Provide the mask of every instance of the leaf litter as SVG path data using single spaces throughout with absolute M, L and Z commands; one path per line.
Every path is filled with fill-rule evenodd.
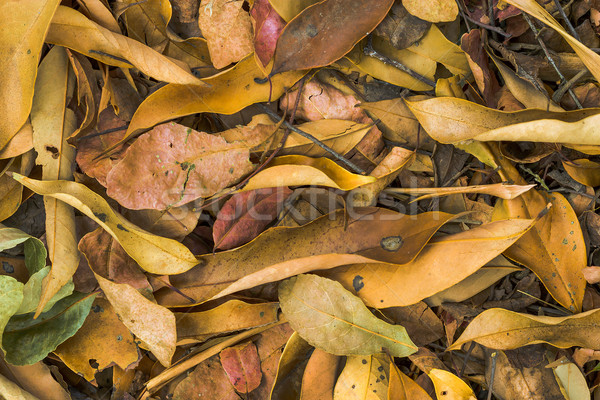
M 600 219 L 597 208 L 600 187 L 599 92 L 600 4 L 595 1 L 472 0 L 400 1 L 177 0 L 136 2 L 128 0 L 65 2 L 31 0 L 1 4 L 0 50 L 5 57 L 0 94 L 4 113 L 0 136 L 0 398 L 186 399 L 428 399 L 523 398 L 590 399 L 598 396 L 598 334 Z

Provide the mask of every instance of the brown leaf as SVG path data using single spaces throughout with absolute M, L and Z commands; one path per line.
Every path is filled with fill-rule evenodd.
M 249 14 L 242 7 L 244 1 L 214 0 L 203 0 L 200 5 L 200 9 L 198 23 L 203 35 L 207 42 L 211 60 L 215 68 L 220 69 L 232 63 L 240 60 L 253 51 L 253 43 L 252 24 Z
M 240 398 L 236 392 L 220 363 L 218 355 L 215 355 L 197 366 L 186 378 L 177 385 L 173 394 L 173 400 L 186 400 L 198 398 L 227 400 L 239 400 Z
M 235 194 L 220 209 L 213 227 L 213 239 L 216 249 L 229 249 L 237 247 L 250 241 L 263 231 L 265 227 L 273 221 L 282 210 L 282 203 L 293 193 L 288 187 L 277 188 L 258 189 L 252 191 Z
M 123 157 L 112 169 L 107 176 L 107 194 L 129 209 L 164 209 L 174 206 L 182 205 L 201 197 L 208 197 L 233 184 L 253 169 L 253 165 L 249 161 L 249 148 L 259 144 L 274 132 L 274 125 L 259 125 L 238 128 L 247 139 L 247 143 L 239 142 L 229 143 L 219 136 L 211 135 L 174 123 L 166 123 L 158 126 L 141 136 L 128 148 Z
M 395 48 L 402 49 L 409 47 L 419 40 L 427 31 L 431 25 L 431 23 L 414 16 L 408 12 L 400 1 L 395 1 L 389 13 L 377 27 L 375 31 L 378 34 L 388 39 Z
M 253 22 L 255 35 L 254 40 L 254 50 L 261 63 L 265 66 L 269 63 L 275 51 L 277 40 L 286 23 L 281 16 L 277 13 L 268 0 L 256 0 L 250 12 Z
M 475 29 L 468 33 L 464 34 L 461 39 L 461 47 L 467 55 L 469 63 L 477 85 L 487 106 L 495 109 L 497 104 L 496 96 L 500 87 L 498 82 L 494 74 L 489 67 L 489 58 L 483 47 L 480 29 Z
M 231 383 L 239 393 L 248 393 L 257 388 L 260 384 L 262 376 L 260 368 L 260 361 L 258 355 L 256 346 L 251 342 L 247 342 L 242 344 L 236 345 L 222 350 L 220 354 L 220 361 Z
M 393 0 L 354 1 L 350 6 L 344 0 L 325 0 L 304 10 L 287 24 L 279 38 L 273 59 L 274 63 L 271 75 L 293 70 L 300 70 L 327 65 L 339 59 L 351 50 L 353 46 L 375 28 L 383 19 L 393 4 Z

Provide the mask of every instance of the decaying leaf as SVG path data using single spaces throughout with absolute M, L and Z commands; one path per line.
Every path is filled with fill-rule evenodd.
M 252 17 L 254 29 L 254 50 L 256 55 L 264 67 L 268 64 L 274 54 L 277 40 L 286 23 L 272 6 L 268 0 L 256 0 L 250 12 Z
M 219 356 L 222 365 L 231 383 L 239 393 L 248 393 L 259 387 L 262 376 L 260 369 L 260 362 L 256 347 L 252 342 L 247 342 L 235 346 L 229 347 L 221 351 Z
M 385 346 L 393 356 L 404 356 L 414 353 L 418 347 L 411 341 L 403 327 L 396 325 L 390 325 L 372 315 L 360 300 L 344 289 L 339 283 L 313 275 L 300 275 L 283 282 L 279 288 L 279 296 L 282 309 L 291 326 L 306 340 L 314 346 L 333 354 L 342 355 L 370 355 L 380 352 Z

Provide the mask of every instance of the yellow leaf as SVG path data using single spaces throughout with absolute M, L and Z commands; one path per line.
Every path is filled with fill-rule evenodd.
M 554 372 L 560 385 L 566 400 L 586 400 L 591 398 L 589 389 L 585 377 L 577 365 L 571 362 L 567 362 L 554 368 Z
M 399 370 L 399 368 L 392 362 L 390 362 L 390 373 L 387 400 L 431 400 L 431 398 L 423 388 Z
M 584 144 L 600 144 L 600 139 L 593 128 L 600 122 L 600 108 L 588 109 L 566 112 L 548 112 L 544 110 L 531 109 L 513 112 L 507 112 L 491 109 L 466 100 L 448 97 L 426 99 L 422 101 L 407 101 L 409 108 L 431 137 L 443 143 L 455 143 L 471 139 L 481 141 L 527 141 Z
M 33 91 L 40 53 L 44 40 L 45 35 L 53 15 L 60 2 L 59 0 L 5 0 L 0 3 L 0 56 L 3 60 L 0 66 L 0 98 L 3 117 L 0 120 L 0 149 L 4 148 L 10 140 L 26 122 L 30 112 L 33 96 Z
M 349 356 L 346 361 L 344 368 L 337 381 L 334 390 L 334 400 L 385 400 L 387 396 L 388 386 L 389 382 L 386 375 L 387 363 L 382 362 L 383 357 L 377 356 Z
M 51 196 L 70 205 L 94 220 L 117 240 L 128 254 L 146 271 L 156 274 L 172 274 L 181 273 L 188 270 L 197 264 L 197 260 L 189 250 L 182 244 L 174 240 L 154 235 L 142 230 L 122 217 L 121 215 L 114 211 L 102 197 L 83 185 L 78 183 L 67 181 L 41 181 L 28 178 L 19 174 L 13 173 L 13 178 L 36 193 L 47 196 Z
M 536 186 L 535 184 L 527 185 L 512 185 L 501 183 L 498 184 L 494 184 L 456 187 L 428 188 L 391 188 L 384 190 L 389 193 L 402 193 L 414 195 L 427 193 L 425 195 L 421 196 L 413 201 L 416 201 L 439 196 L 444 196 L 454 194 L 459 194 L 478 193 L 490 195 L 505 199 L 513 199 L 521 195 Z
M 358 264 L 340 268 L 323 274 L 328 277 L 340 281 L 344 287 L 356 294 L 369 306 L 380 308 L 411 305 L 455 285 L 475 272 L 481 267 L 504 251 L 530 229 L 533 221 L 521 219 L 499 221 L 430 241 L 415 259 L 404 265 L 376 264 Z M 426 284 L 415 284 L 418 282 L 426 282 Z
M 25 153 L 33 148 L 33 128 L 29 120 L 28 120 L 10 140 L 6 146 L 0 150 L 0 159 L 4 159 L 11 158 L 18 156 Z
M 341 167 L 333 161 L 327 158 L 314 158 L 298 155 L 275 157 L 268 167 L 259 172 L 249 180 L 247 184 L 241 191 L 248 191 L 257 189 L 270 187 L 293 186 L 312 185 L 325 186 L 343 190 L 351 190 L 359 186 L 377 181 L 375 177 L 354 174 Z
M 143 73 L 160 81 L 188 85 L 204 86 L 203 82 L 192 74 L 188 68 L 183 68 L 181 64 L 168 57 L 164 56 L 142 43 L 106 29 L 85 17 L 84 15 L 73 9 L 65 6 L 60 6 L 57 10 L 45 40 L 49 43 L 60 45 L 71 49 L 109 65 L 117 66 L 126 69 L 134 67 L 138 69 Z
M 76 129 L 76 116 L 67 106 L 73 95 L 75 78 L 70 69 L 66 51 L 63 47 L 55 46 L 48 53 L 40 65 L 35 87 L 31 116 L 31 121 L 33 128 L 33 142 L 37 155 L 36 163 L 42 166 L 42 180 L 73 180 L 72 168 L 75 157 L 75 149 L 67 143 L 67 139 Z M 71 279 L 79 264 L 79 253 L 77 249 L 77 242 L 74 211 L 70 206 L 54 198 L 44 197 L 46 224 L 46 236 L 48 247 L 48 254 L 52 269 L 43 282 L 43 289 L 36 312 L 36 317 L 42 312 L 48 301 Z
M 207 86 L 192 86 L 177 84 L 171 84 L 161 88 L 146 98 L 136 111 L 127 130 L 126 140 L 136 133 L 168 120 L 197 113 L 210 112 L 225 114 L 232 114 L 254 103 L 278 99 L 285 91 L 293 86 L 306 72 L 300 71 L 293 71 L 279 74 L 271 78 L 272 91 L 269 84 L 260 84 L 255 82 L 255 78 L 261 79 L 265 76 L 256 63 L 255 58 L 251 55 L 241 61 L 235 66 L 217 75 L 202 80 Z
M 156 357 L 163 366 L 169 367 L 176 347 L 176 322 L 174 314 L 167 309 L 150 301 L 134 288 L 126 284 L 118 284 L 104 278 L 98 274 L 94 273 L 102 290 L 122 322 L 137 338 L 141 339 L 146 346 Z
M 567 348 L 575 346 L 595 349 L 600 347 L 600 310 L 596 309 L 570 316 L 562 317 L 535 316 L 502 309 L 489 309 L 480 314 L 472 320 L 463 333 L 447 350 L 458 350 L 466 342 L 473 341 L 490 348 L 502 350 L 507 350 L 538 343 L 546 343 L 559 348 Z
M 462 380 L 455 375 L 447 371 L 435 368 L 428 372 L 428 375 L 431 379 L 434 385 L 437 398 L 447 400 L 476 400 L 476 396 L 468 385 Z
M 436 25 L 432 25 L 429 30 L 418 42 L 407 48 L 407 50 L 432 60 L 445 66 L 452 74 L 459 75 L 467 75 L 470 71 L 469 64 L 465 53 L 459 46 L 448 40 Z M 428 7 L 432 7 L 430 4 Z
M 505 0 L 505 2 L 510 4 L 533 16 L 559 33 L 577 54 L 585 65 L 596 79 L 596 80 L 600 80 L 600 55 L 597 54 L 567 33 L 564 29 L 547 11 L 534 0 Z
M 595 187 L 600 185 L 600 164 L 588 159 L 578 159 L 571 162 L 569 161 L 563 161 L 562 164 L 568 174 L 576 181 L 587 186 Z
M 284 0 L 269 0 L 270 4 L 281 17 L 287 22 L 288 22 L 292 19 L 307 7 L 316 3 L 320 0 L 298 0 L 294 1 Z

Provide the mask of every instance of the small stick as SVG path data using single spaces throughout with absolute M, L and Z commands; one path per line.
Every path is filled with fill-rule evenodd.
M 339 154 L 334 150 L 310 134 L 294 126 L 287 121 L 283 120 L 283 125 L 287 128 L 296 133 L 310 140 L 318 146 L 329 153 L 337 160 L 344 164 L 356 173 L 363 174 L 367 173 L 363 169 L 356 165 Z M 262 104 L 260 105 L 264 112 L 277 122 L 279 122 L 283 119 L 277 114 L 267 107 Z
M 572 36 L 581 42 L 581 40 L 578 34 L 571 23 L 562 6 L 559 0 L 554 0 L 554 2 L 561 16 L 570 32 Z
M 552 97 L 552 100 L 558 104 L 566 92 L 571 89 L 574 84 L 585 75 L 589 72 L 585 68 L 579 72 L 575 76 L 568 81 L 563 82 L 555 92 Z
M 472 22 L 474 24 L 483 28 L 497 33 L 507 38 L 507 39 L 512 37 L 512 34 L 510 34 L 504 31 L 500 28 L 492 25 L 483 23 L 476 20 L 465 14 L 465 18 Z
M 465 23 L 466 29 L 467 27 L 467 32 L 469 32 L 470 34 L 471 28 L 469 24 L 469 20 L 468 20 L 465 12 L 464 11 L 462 3 L 461 5 L 461 0 L 456 0 L 457 5 Z
M 561 83 L 567 80 L 559 69 L 542 39 L 539 36 L 540 31 L 536 28 L 531 19 L 530 16 L 523 12 L 523 16 L 532 30 L 537 40 L 545 54 L 550 63 L 557 73 L 561 81 Z M 568 92 L 578 108 L 581 109 L 583 108 L 577 97 L 569 87 Z
M 375 58 L 381 61 L 386 64 L 393 66 L 398 69 L 408 74 L 414 78 L 430 86 L 435 87 L 435 82 L 425 77 L 409 68 L 403 64 L 395 60 L 389 58 L 379 53 L 373 48 L 372 43 L 372 36 L 369 36 L 367 43 L 363 50 L 363 53 L 368 56 Z
M 497 355 L 497 351 L 493 351 L 490 356 L 492 361 L 490 378 L 489 391 L 488 390 L 487 400 L 491 400 L 492 398 L 493 390 L 493 386 L 496 369 Z

